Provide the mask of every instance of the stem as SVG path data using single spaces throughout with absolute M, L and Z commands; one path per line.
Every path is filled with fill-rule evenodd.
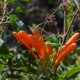
M 2 1 L 3 3 L 2 8 L 3 6 L 2 12 L 3 10 L 2 14 L 2 18 L 0 24 L 4 22 L 6 15 L 6 0 Z
M 69 27 L 64 37 L 64 39 L 62 43 L 63 46 L 65 42 L 68 35 L 69 34 L 72 27 L 72 25 L 78 12 L 80 10 L 77 9 L 75 13 L 75 14 L 72 19 Z
M 66 18 L 67 14 L 66 13 L 66 7 L 64 5 L 64 21 L 63 32 L 64 30 L 63 34 L 64 32 L 63 41 L 64 41 L 66 30 L 66 21 L 67 23 Z M 63 4 L 64 2 L 66 0 L 63 0 Z M 62 44 L 63 45 L 65 42 Z
M 64 9 L 64 36 L 66 32 L 66 11 Z
M 66 42 L 64 40 L 65 39 L 66 29 L 66 6 L 64 6 L 64 22 L 63 31 L 64 35 L 63 40 L 63 42 Z M 56 74 L 58 66 L 59 65 L 57 65 L 54 71 L 54 74 Z M 65 0 L 61 1 L 64 3 L 67 1 Z M 62 44 L 63 46 L 64 43 L 62 43 Z
M 6 0 L 4 0 L 3 5 L 3 16 L 5 16 L 6 12 Z
M 57 65 L 54 71 L 54 74 L 56 74 L 58 66 L 59 65 Z
M 46 20 L 44 23 L 44 24 L 42 28 L 44 29 L 47 23 L 48 23 L 48 19 L 49 19 L 58 11 L 62 9 L 60 8 L 59 8 L 53 12 Z M 42 32 L 41 30 L 41 34 L 42 36 Z
M 62 44 L 63 46 L 65 42 L 68 35 L 69 34 L 72 27 L 72 25 L 75 19 L 75 16 L 76 18 L 79 10 L 77 9 L 74 16 L 73 17 L 70 24 L 68 29 L 66 33 L 65 31 L 66 25 L 66 10 L 64 10 L 64 35 Z M 58 72 L 57 71 L 58 66 L 56 66 L 54 73 Z M 63 0 L 63 4 L 64 2 L 66 0 Z M 64 8 L 65 8 L 65 7 L 64 6 Z

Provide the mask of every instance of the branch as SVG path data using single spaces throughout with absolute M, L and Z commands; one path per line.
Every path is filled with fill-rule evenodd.
M 69 34 L 72 27 L 72 25 L 78 12 L 80 10 L 77 9 L 75 13 L 75 14 L 72 19 L 69 27 L 64 37 L 64 39 L 62 43 L 63 46 L 65 42 L 68 35 Z

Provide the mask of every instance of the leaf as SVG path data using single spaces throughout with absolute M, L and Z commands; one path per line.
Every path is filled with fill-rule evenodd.
M 22 77 L 17 80 L 29 80 L 28 77 Z
M 7 4 L 11 3 L 12 2 L 17 1 L 15 0 L 6 0 Z
M 24 72 L 28 71 L 27 67 L 22 67 L 17 70 L 20 70 Z
M 66 24 L 67 28 L 68 28 L 70 24 L 72 17 L 70 13 L 68 13 L 67 16 L 67 26 Z
M 68 72 L 67 72 L 65 77 L 68 78 L 69 78 L 75 74 L 75 73 L 80 72 L 80 67 L 73 67 L 72 69 L 72 66 Z
M 10 22 L 11 21 L 18 20 L 17 16 L 13 14 L 12 13 L 9 17 Z
M 70 10 L 68 11 L 73 12 L 73 6 L 69 5 L 67 5 L 67 10 Z
M 56 35 L 55 34 L 51 34 L 51 35 L 45 37 L 45 40 L 48 41 L 53 42 L 57 42 L 58 41 Z
M 0 71 L 4 69 L 4 64 L 0 64 Z
M 52 42 L 53 40 L 53 38 L 49 36 L 49 37 L 44 38 L 47 40 L 45 41 L 49 41 Z
M 61 44 L 58 42 L 56 43 L 52 43 L 52 47 L 58 49 Z
M 14 10 L 17 12 L 26 13 L 27 12 L 25 8 L 19 7 L 18 7 Z
M 7 54 L 8 56 L 9 52 L 5 44 L 3 44 L 0 48 L 0 55 L 6 55 Z
M 69 27 L 72 17 L 70 12 L 69 14 L 68 12 L 67 16 L 67 20 L 66 18 L 67 22 L 67 29 Z M 68 4 L 67 9 L 68 10 L 71 12 L 73 12 L 73 8 L 70 4 L 69 6 Z
M 1 77 L 0 80 L 6 80 L 7 78 L 6 74 L 4 72 L 1 76 L 0 74 Z

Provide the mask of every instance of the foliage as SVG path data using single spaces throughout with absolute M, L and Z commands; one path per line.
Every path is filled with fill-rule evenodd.
M 46 19 L 46 17 L 41 21 L 45 20 L 47 21 L 36 23 L 32 22 L 32 25 L 26 25 L 17 15 L 17 13 L 25 14 L 25 15 L 29 14 L 29 12 L 34 10 L 36 11 L 36 15 L 37 13 L 37 9 L 39 9 L 36 5 L 36 9 L 36 10 L 35 9 L 26 10 L 26 8 L 21 6 L 13 7 L 14 8 L 10 10 L 9 11 L 7 6 L 11 3 L 17 2 L 17 0 L 4 0 L 7 2 L 1 1 L 0 2 L 0 9 L 1 7 L 0 14 L 0 55 L 0 80 L 79 80 L 80 78 L 80 43 L 80 33 L 79 33 L 80 29 L 74 30 L 76 26 L 74 25 L 78 25 L 79 26 L 80 24 L 76 24 L 76 22 L 79 23 L 80 19 L 79 13 L 80 13 L 78 0 L 64 0 L 61 2 L 60 2 L 57 0 L 58 3 L 55 2 L 57 1 L 49 0 L 47 1 L 49 4 L 56 3 L 57 7 L 53 8 L 53 10 L 49 10 L 47 12 L 49 11 L 50 16 Z M 58 17 L 57 16 L 58 11 L 61 11 L 60 18 L 62 15 L 64 19 L 62 24 L 63 24 L 61 29 L 60 30 L 62 29 L 62 32 L 57 31 L 59 30 L 58 26 L 59 22 L 60 22 Z M 21 30 L 25 31 L 29 36 L 25 37 L 23 35 L 23 37 L 19 34 Z M 21 4 L 25 4 L 25 3 L 30 5 L 31 3 L 31 1 L 27 0 L 21 0 L 19 2 L 23 3 Z M 78 35 L 76 39 L 76 36 L 73 42 L 70 41 L 70 40 L 78 31 L 79 35 Z M 53 30 L 55 25 L 57 30 L 56 33 L 52 32 L 51 33 L 52 29 L 50 25 L 53 25 Z M 33 31 L 33 29 L 37 31 L 39 37 L 37 38 L 32 31 Z M 32 50 L 37 57 L 38 59 L 37 61 L 32 54 Z M 19 36 L 18 37 L 14 37 L 17 36 L 13 34 L 14 30 Z M 32 41 L 29 39 L 32 34 L 33 40 L 34 41 Z M 27 44 L 23 43 L 28 41 L 29 47 L 27 46 L 25 45 Z M 48 31 L 50 29 L 50 30 L 49 34 L 46 30 L 46 27 L 48 27 Z M 44 55 L 42 54 L 43 48 L 44 46 Z M 74 48 L 73 47 L 73 43 L 75 43 Z M 24 16 L 23 15 L 19 15 L 22 16 L 24 19 Z M 24 40 L 22 42 L 21 40 L 22 38 Z M 37 22 L 35 19 L 35 18 L 33 19 Z M 21 39 L 19 39 L 20 36 L 21 38 Z M 58 51 L 63 50 L 60 52 Z M 51 6 L 49 5 L 48 5 L 49 7 Z M 70 47 L 71 49 L 71 50 L 69 49 Z M 66 50 L 67 48 L 68 52 Z M 46 8 L 49 9 L 51 8 Z M 42 10 L 44 11 L 43 8 Z M 32 16 L 31 13 L 30 15 Z M 76 47 L 77 44 L 77 49 Z M 53 52 L 50 51 L 52 50 Z M 40 15 L 42 15 L 41 13 Z M 27 20 L 26 22 L 28 22 Z M 61 60 L 60 58 L 61 56 Z M 61 4 L 58 4 L 59 3 Z M 53 14 L 52 12 L 53 11 Z M 67 55 L 68 54 L 70 55 Z

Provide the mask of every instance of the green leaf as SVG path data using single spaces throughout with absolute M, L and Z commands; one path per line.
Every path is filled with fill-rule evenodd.
M 53 42 L 53 38 L 49 36 L 49 37 L 44 38 L 47 40 L 45 41 L 48 41 Z
M 45 40 L 48 41 L 53 42 L 57 42 L 58 41 L 56 35 L 55 34 L 51 34 L 51 35 L 45 37 Z
M 7 4 L 11 3 L 12 2 L 17 1 L 15 0 L 6 0 Z
M 16 12 L 27 13 L 26 9 L 21 7 L 17 7 L 15 10 Z
M 28 77 L 22 77 L 17 80 L 29 80 Z
M 58 42 L 56 43 L 52 43 L 52 47 L 58 49 L 59 48 L 61 44 Z
M 27 67 L 22 67 L 17 70 L 20 70 L 24 72 L 28 71 Z
M 0 71 L 4 69 L 4 64 L 0 64 Z
M 67 72 L 65 77 L 68 78 L 69 78 L 78 72 L 80 72 L 80 67 L 71 67 L 69 71 Z
M 71 14 L 67 14 L 67 29 L 69 26 L 72 18 Z
M 1 76 L 0 80 L 6 80 L 7 78 L 6 74 L 4 72 Z
M 18 20 L 17 16 L 13 14 L 12 13 L 9 17 L 10 22 L 11 21 Z
M 71 12 L 73 12 L 73 6 L 69 5 L 67 6 L 67 10 L 69 10 Z
M 73 16 L 71 16 L 71 13 L 68 13 L 67 16 L 67 20 L 66 18 L 67 22 L 67 29 L 69 27 L 71 20 Z M 67 8 L 68 11 L 73 12 L 73 7 L 70 5 L 68 5 Z
M 3 44 L 0 48 L 0 55 L 8 55 L 9 53 L 9 52 L 5 44 Z

